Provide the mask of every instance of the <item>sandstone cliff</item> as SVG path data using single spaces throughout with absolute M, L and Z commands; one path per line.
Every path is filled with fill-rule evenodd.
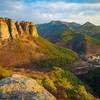
M 56 100 L 56 98 L 45 89 L 41 86 L 33 79 L 26 77 L 27 76 L 17 75 L 16 74 L 14 75 L 11 77 L 10 77 L 0 80 L 0 100 Z
M 33 36 L 34 37 L 38 37 L 36 26 L 31 22 L 28 22 L 22 21 L 20 24 L 23 29 L 24 32 Z
M 8 39 L 10 36 L 8 26 L 5 20 L 6 19 L 0 18 L 0 40 Z
M 14 21 L 11 19 L 7 19 L 6 17 L 6 22 L 8 26 L 9 30 L 9 31 L 11 38 L 17 38 L 18 36 L 18 32 L 15 25 Z
M 76 53 L 71 50 L 67 49 L 65 49 L 57 47 L 48 41 L 45 40 L 45 39 L 38 35 L 36 27 L 34 23 L 25 21 L 19 22 L 21 23 L 17 22 L 14 23 L 14 21 L 10 19 L 6 18 L 1 18 L 0 25 L 2 25 L 1 21 L 2 22 L 3 20 L 5 24 L 3 26 L 4 28 L 0 27 L 0 35 L 2 36 L 3 34 L 3 38 L 1 36 L 0 40 L 0 65 L 8 67 L 12 66 L 14 67 L 18 67 L 20 66 L 24 68 L 34 69 L 34 67 L 41 67 L 45 65 L 45 66 L 49 66 L 57 64 L 62 65 L 62 64 L 74 62 L 78 57 L 77 57 Z M 5 31 L 5 25 L 6 27 L 6 32 L 3 31 Z M 6 35 L 6 40 L 4 35 L 4 34 Z M 47 63 L 49 64 L 46 64 Z
M 30 34 L 34 37 L 37 37 L 39 35 L 34 33 L 37 33 L 37 30 L 35 26 L 31 21 L 30 23 L 29 30 Z
M 16 22 L 15 24 L 18 32 L 20 36 L 24 35 L 24 32 L 19 22 Z
M 23 21 L 19 23 L 20 22 L 15 22 L 11 19 L 7 18 L 0 18 L 0 40 L 12 39 L 11 38 L 13 39 L 18 38 L 21 36 L 23 36 L 23 34 L 26 35 L 24 34 L 34 37 L 38 37 L 38 35 L 36 27 L 32 22 L 25 22 Z

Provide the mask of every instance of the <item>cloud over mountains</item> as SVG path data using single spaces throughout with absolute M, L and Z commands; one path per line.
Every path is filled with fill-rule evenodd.
M 20 20 L 19 21 L 23 19 L 28 20 L 26 19 L 33 21 L 34 19 L 35 23 L 42 23 L 47 22 L 51 20 L 56 20 L 69 21 L 73 21 L 81 23 L 83 23 L 87 21 L 90 21 L 95 24 L 99 24 L 100 26 L 100 19 L 99 21 L 100 15 L 100 1 L 98 0 L 49 0 L 51 1 L 47 0 L 2 0 L 4 1 L 0 1 L 0 16 L 5 16 L 13 18 L 16 20 Z

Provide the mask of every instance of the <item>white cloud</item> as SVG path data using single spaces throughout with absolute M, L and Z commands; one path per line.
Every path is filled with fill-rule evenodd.
M 9 0 L 5 2 L 5 0 L 3 0 L 0 4 L 0 16 L 7 16 L 13 18 L 17 20 L 31 20 L 35 22 L 36 23 L 42 23 L 47 22 L 51 20 L 60 20 L 69 21 L 73 21 L 77 22 L 82 23 L 86 22 L 87 20 L 100 25 L 100 3 L 95 3 L 93 4 L 87 3 L 81 4 L 83 3 L 73 3 L 57 2 L 39 2 L 41 1 L 37 2 L 27 3 L 19 1 L 12 2 L 12 0 Z

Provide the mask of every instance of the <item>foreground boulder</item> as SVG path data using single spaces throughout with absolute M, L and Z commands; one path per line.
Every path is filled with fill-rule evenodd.
M 23 76 L 14 74 L 12 77 L 10 77 L 0 80 L 0 100 L 56 100 L 56 98 L 41 86 L 33 79 Z

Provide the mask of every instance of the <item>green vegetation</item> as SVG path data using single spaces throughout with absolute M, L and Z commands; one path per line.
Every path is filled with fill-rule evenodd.
M 63 34 L 65 32 L 70 31 L 70 28 L 65 24 L 60 21 L 51 21 L 50 23 L 42 24 L 44 25 L 40 24 L 42 25 L 37 25 L 37 28 L 39 32 L 42 36 L 46 38 L 52 42 L 57 42 Z
M 36 51 L 41 52 L 39 53 L 44 53 L 46 57 L 45 57 L 41 59 L 36 61 L 37 60 L 34 61 L 33 59 L 33 63 L 37 65 L 37 66 L 44 67 L 59 66 L 61 66 L 72 63 L 73 62 L 78 59 L 77 54 L 74 52 L 72 50 L 59 47 L 51 43 L 46 40 L 45 40 L 41 37 L 37 37 L 39 38 L 34 39 L 35 43 L 37 43 L 39 48 L 38 47 Z
M 99 33 L 95 33 L 91 35 L 93 38 L 100 40 L 100 31 Z
M 92 93 L 92 89 L 86 84 L 84 83 L 75 76 L 74 74 L 67 70 L 64 70 L 59 67 L 53 67 L 52 70 L 47 73 L 47 75 L 44 75 L 41 79 L 36 76 L 37 75 L 32 75 L 32 73 L 28 73 L 28 75 L 26 72 L 26 77 L 27 75 L 37 80 L 37 82 L 45 88 L 57 98 L 57 100 L 100 100 L 98 99 L 91 94 Z M 11 67 L 10 69 L 6 68 L 0 66 L 0 77 L 2 78 L 11 76 L 12 74 L 13 73 Z M 99 75 L 97 71 L 96 75 Z M 94 79 L 96 78 L 95 76 Z M 92 82 L 94 81 L 89 81 Z M 98 78 L 100 78 L 99 76 Z M 25 76 L 25 73 L 24 74 Z M 98 88 L 99 90 L 99 87 Z
M 87 47 L 92 50 L 93 48 L 91 47 L 96 46 L 97 48 L 98 49 L 99 49 L 100 41 L 100 26 L 97 26 L 89 22 L 86 23 L 82 25 L 75 23 L 74 22 L 70 23 L 58 21 L 51 21 L 53 22 L 43 24 L 37 25 L 37 28 L 39 32 L 42 36 L 50 41 L 59 45 L 63 47 L 66 47 L 71 49 L 80 54 L 84 54 L 89 51 L 86 50 L 89 50 L 85 47 Z M 88 42 L 90 45 L 92 46 L 88 46 Z
M 90 85 L 93 89 L 96 95 L 97 94 L 100 98 L 100 68 L 95 68 L 97 69 L 91 70 L 86 74 L 84 78 L 86 83 Z
M 61 39 L 58 43 L 63 46 L 64 44 L 64 46 L 72 49 L 78 53 L 84 53 L 89 49 L 85 48 L 87 47 L 91 49 L 94 47 L 92 46 L 98 46 L 98 48 L 100 44 L 100 40 L 93 38 L 91 36 L 83 34 L 84 33 L 74 33 L 76 32 L 72 33 L 71 32 L 67 33 L 64 33 L 63 37 Z
M 71 45 L 72 45 L 73 41 L 75 41 L 75 39 L 76 37 L 76 41 L 79 36 L 80 38 L 84 35 L 80 33 L 76 33 L 75 31 L 71 31 L 67 33 L 65 32 L 62 38 L 62 39 L 66 44 Z
M 62 39 L 64 40 L 62 41 L 69 45 L 73 45 L 71 44 L 76 41 L 78 38 L 82 40 L 79 41 L 80 45 L 84 42 L 87 41 L 92 43 L 92 45 L 100 45 L 100 40 L 92 38 L 91 36 L 82 34 L 83 33 L 70 33 L 70 32 L 67 34 L 65 33 Z
M 26 65 L 33 66 L 31 65 L 35 66 L 36 65 L 38 67 L 43 67 L 60 66 L 64 66 L 64 65 L 72 63 L 78 59 L 77 54 L 73 51 L 69 49 L 62 48 L 55 45 L 44 39 L 40 36 L 37 38 L 33 38 L 27 37 L 24 39 L 18 39 L 10 40 L 6 43 L 2 47 L 0 50 L 1 54 L 0 52 L 0 57 L 2 57 L 2 59 L 0 63 L 5 66 L 21 66 Z M 10 56 L 10 61 L 9 59 Z
M 99 40 L 100 38 L 100 26 L 97 26 L 89 22 L 88 22 L 84 24 L 83 24 L 80 29 L 80 32 L 87 35 L 91 36 L 91 37 Z
M 58 100 L 97 100 L 90 92 L 91 90 L 88 86 L 79 80 L 75 75 L 70 72 L 66 70 L 65 71 L 62 69 L 58 67 L 54 67 L 51 72 L 48 73 L 47 77 L 44 78 L 41 83 L 42 83 L 43 86 L 50 92 L 56 96 Z
M 85 38 L 86 40 L 91 42 L 92 44 L 96 45 L 100 45 L 100 40 L 96 39 L 93 38 L 87 35 Z

